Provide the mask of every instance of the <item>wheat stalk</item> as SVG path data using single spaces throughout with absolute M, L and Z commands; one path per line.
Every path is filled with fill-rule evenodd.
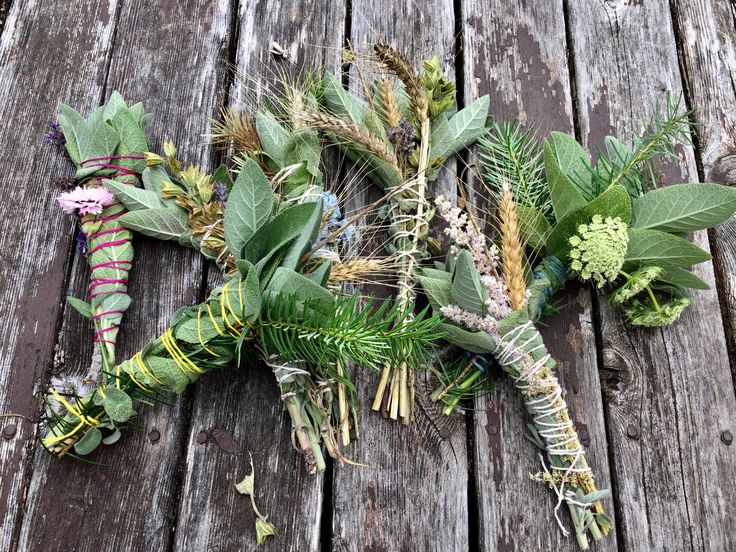
M 416 116 L 420 123 L 428 119 L 428 102 L 425 89 L 421 85 L 419 77 L 413 66 L 401 53 L 384 43 L 379 43 L 374 46 L 374 51 L 381 62 L 403 82 L 409 97 L 415 110 Z
M 501 259 L 503 271 L 503 280 L 506 285 L 511 307 L 515 310 L 522 308 L 525 302 L 526 285 L 524 276 L 523 253 L 523 247 L 514 197 L 509 187 L 505 184 L 501 193 L 499 204 L 499 219 L 501 239 Z
M 343 282 L 362 282 L 369 276 L 381 274 L 391 269 L 393 264 L 390 259 L 382 258 L 358 257 L 358 258 L 335 264 L 330 271 L 329 284 L 337 284 Z
M 398 102 L 394 93 L 391 83 L 388 79 L 384 79 L 381 81 L 380 92 L 387 121 L 387 128 L 398 127 L 401 121 L 401 114 Z
M 261 149 L 260 141 L 256 129 L 255 122 L 249 113 L 232 108 L 223 108 L 220 112 L 221 120 L 211 120 L 212 134 L 210 137 L 211 144 L 219 148 L 228 149 L 231 147 L 236 151 L 240 152 L 257 151 Z
M 396 156 L 390 146 L 366 128 L 356 124 L 347 122 L 335 116 L 324 113 L 313 111 L 305 111 L 301 118 L 306 124 L 327 132 L 331 132 L 343 138 L 361 146 L 366 150 L 392 165 L 398 168 L 398 164 Z

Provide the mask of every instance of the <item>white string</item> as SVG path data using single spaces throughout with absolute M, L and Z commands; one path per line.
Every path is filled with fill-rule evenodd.
M 534 362 L 532 353 L 544 349 L 544 345 L 538 332 L 530 320 L 506 333 L 497 345 L 494 355 L 499 364 L 510 374 L 516 386 L 525 396 L 525 402 L 532 415 L 533 422 L 540 436 L 544 438 L 546 451 L 549 457 L 571 456 L 574 460 L 566 467 L 549 466 L 558 474 L 559 486 L 554 482 L 556 478 L 548 469 L 541 455 L 543 469 L 558 499 L 554 512 L 555 520 L 566 538 L 568 534 L 559 517 L 559 509 L 563 502 L 576 506 L 589 507 L 590 505 L 574 500 L 575 493 L 570 490 L 565 491 L 565 483 L 570 474 L 579 474 L 592 473 L 589 467 L 576 467 L 584 452 L 571 420 L 561 422 L 545 420 L 567 409 L 560 385 L 555 375 L 550 371 L 544 379 L 534 380 L 538 372 L 545 367 L 551 358 L 548 352 Z M 548 389 L 546 393 L 539 392 L 539 396 L 533 397 L 523 392 Z M 529 332 L 529 338 L 518 344 L 525 332 Z M 525 368 L 523 360 L 532 360 L 530 365 Z M 525 349 L 537 340 L 537 344 L 528 349 Z M 567 448 L 572 444 L 576 444 L 576 448 Z

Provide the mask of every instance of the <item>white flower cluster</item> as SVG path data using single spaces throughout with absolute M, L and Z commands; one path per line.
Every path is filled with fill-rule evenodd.
M 450 226 L 443 231 L 454 242 L 449 253 L 455 257 L 461 248 L 467 249 L 473 257 L 476 268 L 481 276 L 481 281 L 488 293 L 488 298 L 485 303 L 487 310 L 487 317 L 498 320 L 504 317 L 511 311 L 506 286 L 497 275 L 499 252 L 495 244 L 488 246 L 485 237 L 478 232 L 468 219 L 467 214 L 457 207 L 453 205 L 442 196 L 438 196 L 435 201 L 440 215 Z
M 490 315 L 483 316 L 467 311 L 456 305 L 449 305 L 441 308 L 442 314 L 451 320 L 471 331 L 482 331 L 490 335 L 496 342 L 500 341 L 500 336 L 498 328 L 498 321 Z

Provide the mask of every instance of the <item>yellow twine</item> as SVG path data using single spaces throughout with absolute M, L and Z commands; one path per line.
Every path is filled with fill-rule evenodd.
M 65 399 L 53 389 L 50 390 L 55 399 L 66 408 L 68 412 L 77 418 L 81 422 L 68 433 L 57 436 L 50 436 L 43 439 L 42 441 L 44 445 L 53 444 L 62 441 L 76 434 L 83 426 L 87 425 L 93 427 L 99 423 L 99 421 L 91 417 L 85 415 L 75 408 Z
M 173 335 L 173 329 L 169 328 L 161 337 L 162 342 L 170 356 L 174 359 L 178 367 L 182 372 L 191 371 L 198 374 L 204 373 L 204 371 L 191 361 L 179 348 Z
M 201 304 L 198 309 L 197 322 L 197 333 L 200 344 L 209 354 L 215 357 L 219 357 L 222 356 L 213 351 L 206 346 L 202 337 L 201 330 Z
M 141 373 L 152 379 L 161 385 L 165 385 L 165 383 L 156 377 L 154 373 L 148 369 L 143 361 L 142 356 L 142 352 L 140 351 L 133 356 L 131 360 L 135 360 L 138 366 Z

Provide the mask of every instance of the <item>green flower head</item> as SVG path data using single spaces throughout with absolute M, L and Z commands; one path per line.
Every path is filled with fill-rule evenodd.
M 643 267 L 628 276 L 626 282 L 619 287 L 610 297 L 612 303 L 620 304 L 635 296 L 645 289 L 650 283 L 662 275 L 664 271 L 661 267 L 651 266 L 649 267 Z
M 665 297 L 663 301 L 661 297 L 658 297 L 658 308 L 649 299 L 635 299 L 624 311 L 630 323 L 635 326 L 653 327 L 669 325 L 676 321 L 684 310 L 690 305 L 691 301 L 690 297 Z
M 572 248 L 570 254 L 572 271 L 576 273 L 583 280 L 593 280 L 598 288 L 616 279 L 623 264 L 628 245 L 628 238 L 627 225 L 618 217 L 614 218 L 608 217 L 604 220 L 601 215 L 594 215 L 588 224 L 581 224 L 578 228 L 577 234 L 569 238 L 569 243 Z

